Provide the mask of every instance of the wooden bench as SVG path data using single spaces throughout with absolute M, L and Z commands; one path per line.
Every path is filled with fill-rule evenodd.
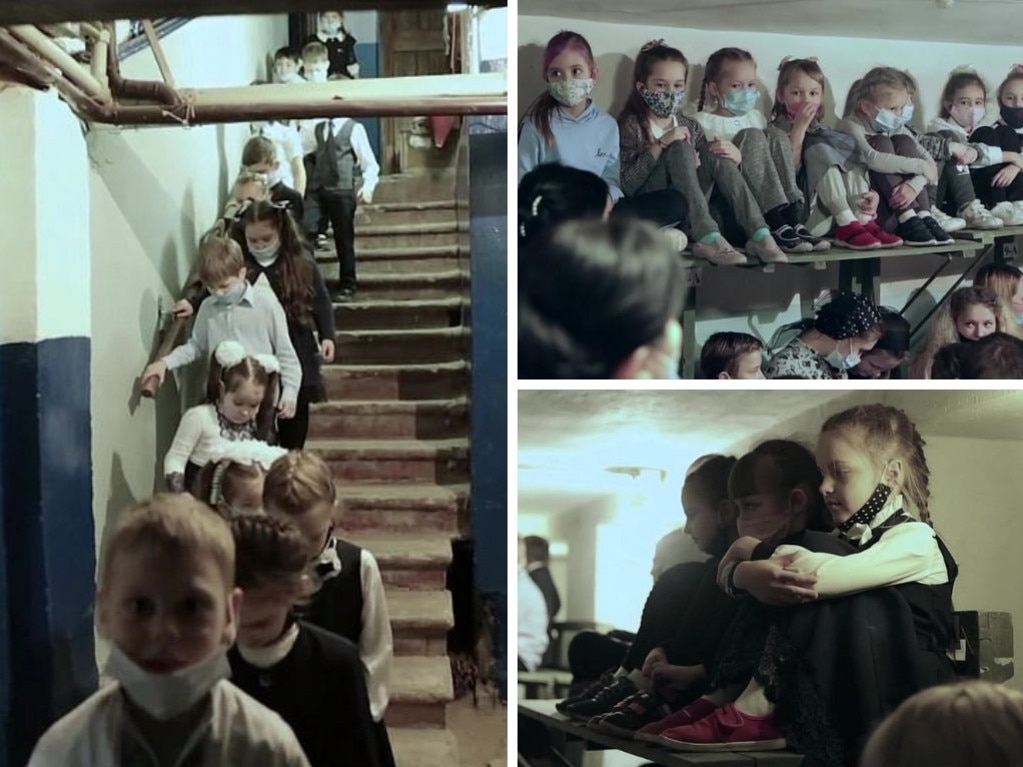
M 517 677 L 517 684 L 525 688 L 525 699 L 550 699 L 555 698 L 560 699 L 566 696 L 567 691 L 570 687 L 572 682 L 572 672 L 556 669 L 541 668 L 533 672 L 519 671 Z
M 565 748 L 565 756 L 580 765 L 583 750 L 614 749 L 646 760 L 648 764 L 661 765 L 665 767 L 703 767 L 710 764 L 716 767 L 797 767 L 803 763 L 803 756 L 784 751 L 696 753 L 676 752 L 641 741 L 628 740 L 587 729 L 584 724 L 576 722 L 557 712 L 554 700 L 528 700 L 519 702 L 519 714 L 540 723 L 550 731 L 560 735 Z
M 835 262 L 839 269 L 838 290 L 869 295 L 876 303 L 880 303 L 880 274 L 882 261 L 911 257 L 918 259 L 928 256 L 940 258 L 931 274 L 900 311 L 905 312 L 944 271 L 952 262 L 965 260 L 969 262 L 958 279 L 938 300 L 913 330 L 913 334 L 919 333 L 956 288 L 989 256 L 996 262 L 1005 262 L 1001 247 L 1010 238 L 1023 235 L 1023 226 L 992 230 L 964 230 L 954 233 L 957 241 L 952 244 L 920 248 L 905 247 L 865 251 L 855 251 L 832 246 L 831 250 L 821 253 L 789 254 L 789 262 L 785 264 L 752 263 L 733 266 L 717 266 L 705 261 L 693 259 L 688 253 L 683 254 L 683 263 L 688 271 L 688 287 L 682 321 L 685 361 L 684 378 L 694 378 L 696 369 L 696 311 L 698 288 L 702 282 L 703 269 L 732 269 L 770 274 L 781 268 L 809 268 L 822 271 Z

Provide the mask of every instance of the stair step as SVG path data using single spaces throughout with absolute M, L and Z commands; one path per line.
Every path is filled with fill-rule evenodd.
M 377 225 L 385 223 L 398 224 L 443 222 L 457 220 L 456 201 L 453 199 L 422 202 L 402 202 L 365 205 L 357 207 L 355 220 L 357 232 L 362 225 Z
M 340 331 L 337 335 L 337 358 L 350 364 L 367 364 L 451 362 L 463 359 L 468 355 L 470 342 L 469 329 L 464 327 L 446 327 L 410 330 L 400 329 Z
M 391 483 L 382 485 L 362 484 L 338 484 L 338 491 L 344 510 L 341 526 L 347 531 L 389 530 L 410 532 L 415 531 L 431 531 L 456 533 L 459 514 L 466 508 L 469 497 L 469 485 L 399 485 Z
M 388 246 L 411 248 L 430 246 L 457 246 L 460 238 L 468 238 L 468 232 L 460 232 L 456 225 L 448 222 L 429 225 L 412 224 L 391 226 L 385 225 L 378 227 L 365 227 L 355 232 L 355 244 L 357 256 L 362 249 Z M 423 227 L 418 229 L 413 227 Z
M 370 551 L 378 562 L 383 582 L 388 589 L 404 589 L 424 591 L 444 590 L 446 586 L 446 571 L 452 560 L 451 536 L 447 533 L 422 531 L 409 533 L 373 530 L 375 531 L 346 531 L 345 539 Z
M 430 440 L 395 439 L 391 440 L 327 439 L 308 440 L 306 449 L 318 452 L 331 468 L 336 480 L 351 482 L 381 482 L 450 484 L 468 481 L 468 439 Z
M 387 602 L 394 639 L 394 653 L 399 656 L 447 656 L 447 634 L 454 625 L 454 619 L 451 593 L 445 590 L 392 590 L 387 592 Z
M 382 300 L 360 300 L 334 304 L 336 326 L 341 330 L 456 327 L 463 323 L 463 311 L 468 301 L 458 296 L 452 297 L 418 301 Z
M 374 204 L 391 204 L 411 199 L 421 199 L 434 200 L 451 198 L 455 195 L 456 177 L 453 170 L 445 170 L 440 172 L 391 174 L 381 176 L 380 181 L 374 192 Z
M 469 274 L 468 269 L 450 269 L 440 271 L 388 273 L 368 273 L 359 277 L 359 297 L 363 299 L 370 298 L 380 298 L 422 300 L 464 295 L 468 294 Z M 329 286 L 334 281 L 327 279 Z
M 461 231 L 457 221 L 449 220 L 450 221 L 400 224 L 363 225 L 356 230 L 356 236 L 368 237 L 377 237 L 407 235 L 446 234 Z
M 402 767 L 459 767 L 459 761 L 457 739 L 451 731 L 417 728 L 396 728 L 388 728 L 388 733 L 395 755 L 395 762 Z
M 340 437 L 374 439 L 410 438 L 431 439 L 464 436 L 468 430 L 468 401 L 463 397 L 449 400 L 363 401 L 330 402 L 311 405 L 310 436 L 314 438 Z
M 385 399 L 406 400 L 445 399 L 463 394 L 468 389 L 468 364 L 463 360 L 455 362 L 423 364 L 381 365 L 325 365 L 322 370 L 328 399 Z
M 448 657 L 396 656 L 392 668 L 390 688 L 390 702 L 386 715 L 387 726 L 398 728 L 409 725 L 443 727 L 445 723 L 445 706 L 453 697 L 453 685 Z
M 385 212 L 410 211 L 445 210 L 456 208 L 456 200 L 452 198 L 428 201 L 404 201 L 364 204 L 359 206 L 358 210 L 368 213 Z

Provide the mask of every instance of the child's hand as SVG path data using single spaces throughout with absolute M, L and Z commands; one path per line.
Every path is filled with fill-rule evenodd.
M 290 419 L 294 417 L 296 410 L 296 402 L 291 400 L 282 400 L 278 406 L 278 413 L 280 418 L 285 419 Z
M 671 129 L 663 134 L 660 140 L 662 144 L 669 145 L 677 141 L 688 141 L 692 138 L 690 132 L 687 127 L 679 125 Z
M 357 201 L 367 204 L 372 204 L 373 191 L 369 190 L 365 187 L 361 187 L 357 193 Z
M 817 115 L 818 109 L 818 105 L 805 103 L 794 118 L 793 123 L 794 128 L 805 132 Z
M 331 363 L 334 361 L 335 353 L 335 344 L 333 340 L 326 339 L 321 342 L 321 355 L 324 362 Z
M 938 181 L 937 165 L 932 161 L 928 160 L 925 163 L 924 169 L 922 174 L 925 178 L 929 186 L 930 185 L 936 185 Z
M 893 191 L 890 198 L 890 203 L 893 209 L 897 211 L 902 211 L 907 210 L 916 198 L 918 194 L 908 182 L 903 182 L 896 187 Z
M 876 216 L 880 200 L 879 194 L 875 190 L 870 190 L 861 196 L 858 208 L 858 212 L 872 218 Z
M 745 591 L 762 603 L 777 606 L 791 606 L 815 600 L 818 594 L 812 588 L 817 582 L 816 576 L 800 573 L 787 569 L 794 559 L 794 554 L 778 558 L 740 563 L 737 567 L 734 578 L 736 587 Z
M 161 359 L 150 364 L 143 372 L 141 379 L 143 383 L 149 379 L 154 377 L 158 379 L 158 384 L 162 385 L 164 381 L 167 370 L 167 365 L 165 361 Z
M 661 647 L 656 647 L 648 653 L 642 667 L 641 672 L 645 677 L 651 678 L 656 668 L 663 664 L 667 663 L 667 657 L 665 652 Z
M 992 185 L 995 187 L 1004 188 L 1010 185 L 1020 173 L 1020 167 L 1010 164 L 1003 167 L 992 179 Z
M 193 315 L 194 310 L 191 303 L 185 299 L 181 299 L 173 306 L 173 317 L 180 319 L 185 319 Z
M 729 159 L 737 164 L 741 164 L 742 157 L 739 149 L 731 142 L 720 138 L 710 142 L 709 149 L 715 155 L 722 158 Z
M 959 163 L 968 165 L 976 162 L 979 157 L 978 151 L 973 147 L 964 144 L 961 150 L 954 152 L 954 154 Z

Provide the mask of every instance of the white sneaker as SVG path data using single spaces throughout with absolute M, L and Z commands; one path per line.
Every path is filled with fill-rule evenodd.
M 998 204 L 990 211 L 994 216 L 1002 220 L 1005 225 L 1010 226 L 1016 226 L 1023 225 L 1023 208 L 1018 207 L 1011 202 L 1006 201 Z
M 931 215 L 937 222 L 941 228 L 948 232 L 954 232 L 965 228 L 967 224 L 963 218 L 949 216 L 940 210 L 935 206 L 931 206 L 930 211 Z
M 966 221 L 968 228 L 981 230 L 1002 228 L 1005 224 L 1001 219 L 995 216 L 978 200 L 974 200 L 967 207 L 960 211 L 961 217 Z
M 688 240 L 685 233 L 675 228 L 670 228 L 661 230 L 672 248 L 679 253 L 685 250 L 688 244 Z

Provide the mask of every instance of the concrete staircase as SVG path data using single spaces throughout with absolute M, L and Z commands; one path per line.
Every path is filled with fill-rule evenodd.
M 455 622 L 445 576 L 452 557 L 451 541 L 466 510 L 469 478 L 468 419 L 468 257 L 464 234 L 458 232 L 453 174 L 383 177 L 372 204 L 359 207 L 356 224 L 359 290 L 353 302 L 335 304 L 338 333 L 337 364 L 324 367 L 328 401 L 313 407 L 307 448 L 319 452 L 333 470 L 344 505 L 343 535 L 374 553 L 384 578 L 395 641 L 395 658 L 387 720 L 399 767 L 458 767 L 455 739 L 446 729 L 445 707 L 454 695 L 445 637 Z M 330 289 L 337 288 L 337 265 L 332 246 L 316 255 Z

